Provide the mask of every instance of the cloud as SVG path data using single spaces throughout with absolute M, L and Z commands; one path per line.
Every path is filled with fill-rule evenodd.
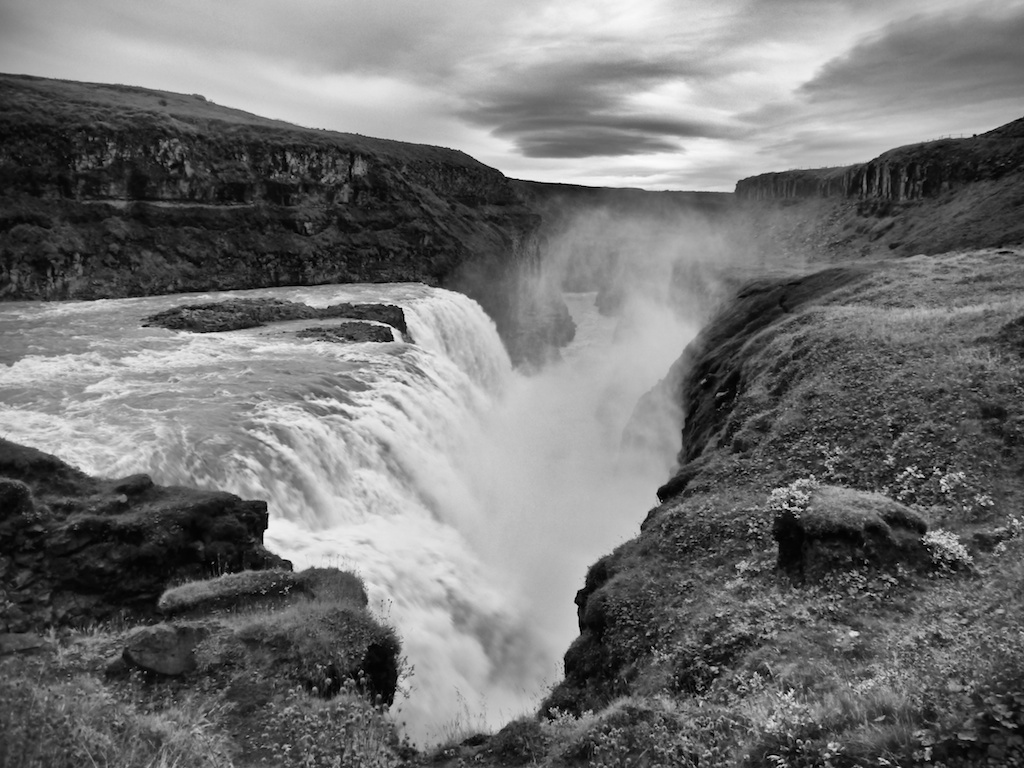
M 898 107 L 902 109 L 955 104 L 957 108 L 994 100 L 1024 99 L 1024 6 L 1017 4 L 1007 9 L 928 16 L 919 15 L 887 25 L 878 33 L 859 43 L 846 53 L 826 64 L 816 76 L 801 87 L 800 94 L 819 104 L 846 102 L 859 103 L 870 109 Z
M 684 150 L 677 144 L 661 137 L 597 127 L 585 128 L 575 126 L 568 130 L 531 132 L 519 137 L 516 143 L 519 150 L 524 156 L 534 158 L 577 158 L 638 155 L 662 152 L 680 152 Z M 503 135 L 499 129 L 498 135 Z
M 467 120 L 490 129 L 493 135 L 510 140 L 525 157 L 574 158 L 684 151 L 681 139 L 735 135 L 738 129 L 725 121 L 682 116 L 640 103 L 636 95 L 654 91 L 661 85 L 705 79 L 710 74 L 705 63 L 684 58 L 644 59 L 607 53 L 600 59 L 555 59 L 504 73 L 501 84 L 488 83 L 462 113 Z
M 927 13 L 921 13 L 922 4 L 906 2 L 895 8 L 897 19 L 880 17 L 835 54 L 822 61 L 802 83 L 735 115 L 735 119 L 749 127 L 745 155 L 749 161 L 747 175 L 793 167 L 832 166 L 867 161 L 896 146 L 925 141 L 944 135 L 968 135 L 988 130 L 1019 116 L 1024 108 L 1024 50 L 1018 41 L 1024 38 L 1024 2 L 994 3 L 983 0 L 969 5 L 930 2 Z
M 555 181 L 636 185 L 729 188 L 730 178 L 783 167 L 865 160 L 895 145 L 947 133 L 980 132 L 1019 116 L 1024 98 L 1024 0 L 679 0 L 473 0 L 364 2 L 355 0 L 169 0 L 153 4 L 127 0 L 34 0 L 30 3 L 0 0 L 0 70 L 96 82 L 118 82 L 204 95 L 222 104 L 315 127 L 457 147 L 512 175 Z
M 506 19 L 527 12 L 538 0 L 524 0 L 513 7 L 470 0 L 447 0 L 443 3 L 428 3 L 417 0 L 389 0 L 377 4 L 352 0 L 217 0 L 171 0 L 159 3 L 142 3 L 131 0 L 37 0 L 12 13 L 3 14 L 21 22 L 16 32 L 10 27 L 0 33 L 0 39 L 30 33 L 40 45 L 47 45 L 47 36 L 73 36 L 76 32 L 96 34 L 101 30 L 114 37 L 159 45 L 173 45 L 182 51 L 230 60 L 235 54 L 256 55 L 313 74 L 365 73 L 379 76 L 400 73 L 406 78 L 424 80 L 446 77 L 465 55 L 488 48 Z

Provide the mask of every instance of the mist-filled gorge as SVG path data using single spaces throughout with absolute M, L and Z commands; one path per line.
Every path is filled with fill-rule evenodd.
M 634 534 L 675 460 L 681 422 L 679 407 L 666 399 L 642 420 L 643 439 L 622 439 L 640 399 L 664 377 L 708 310 L 718 246 L 701 220 L 661 230 L 658 224 L 588 213 L 549 241 L 541 266 L 523 280 L 538 293 L 561 289 L 577 328 L 574 340 L 537 369 L 513 369 L 491 322 L 475 303 L 461 295 L 414 284 L 328 286 L 235 292 L 232 296 L 282 298 L 320 307 L 340 301 L 395 303 L 404 309 L 412 342 L 342 345 L 298 340 L 299 322 L 215 334 L 192 334 L 140 327 L 140 319 L 171 307 L 224 298 L 224 293 L 79 303 L 7 304 L 0 314 L 5 330 L 17 328 L 32 343 L 6 351 L 0 380 L 6 438 L 33 444 L 97 475 L 117 476 L 146 471 L 159 483 L 218 489 L 269 502 L 268 548 L 300 567 L 334 566 L 355 571 L 366 583 L 372 608 L 399 631 L 407 664 L 394 714 L 417 743 L 433 743 L 461 728 L 494 728 L 533 709 L 560 674 L 560 658 L 578 630 L 572 602 L 590 562 Z M 701 278 L 689 286 L 679 275 Z
M 242 20 L 219 4 L 111 3 L 61 11 L 25 2 L 4 15 L 0 81 L 0 768 L 411 768 L 632 766 L 636 768 L 939 768 L 1024 764 L 1024 137 L 1021 3 L 891 4 L 502 3 L 251 4 Z

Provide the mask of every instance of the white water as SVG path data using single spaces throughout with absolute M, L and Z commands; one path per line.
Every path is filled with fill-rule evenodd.
M 636 531 L 673 456 L 623 455 L 619 437 L 637 399 L 663 375 L 694 332 L 667 310 L 635 307 L 617 321 L 597 316 L 589 293 L 567 297 L 581 330 L 561 361 L 530 377 L 512 370 L 492 324 L 475 303 L 458 294 L 411 284 L 277 289 L 235 292 L 231 295 L 270 296 L 321 305 L 345 301 L 400 303 L 415 343 L 337 344 L 297 339 L 289 333 L 309 323 L 276 324 L 271 328 L 200 335 L 139 327 L 140 318 L 176 305 L 214 299 L 214 294 L 77 303 L 0 305 L 0 435 L 56 454 L 90 473 L 111 476 L 148 471 L 158 483 L 217 488 L 269 502 L 271 520 L 265 543 L 299 567 L 330 565 L 353 568 L 366 580 L 372 603 L 397 627 L 413 672 L 398 706 L 415 741 L 434 741 L 459 728 L 493 726 L 531 710 L 558 676 L 561 656 L 576 633 L 574 596 L 590 563 Z M 670 418 L 663 426 L 670 444 L 679 427 Z

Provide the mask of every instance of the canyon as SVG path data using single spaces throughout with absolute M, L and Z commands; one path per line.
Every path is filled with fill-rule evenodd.
M 564 655 L 564 673 L 535 708 L 491 734 L 469 726 L 423 751 L 399 743 L 385 712 L 333 688 L 318 713 L 361 713 L 385 764 L 736 766 L 974 765 L 1022 758 L 1020 554 L 1024 545 L 1024 362 L 1023 358 L 1024 118 L 977 136 L 900 147 L 854 167 L 782 171 L 739 180 L 734 194 L 596 189 L 513 180 L 457 151 L 301 128 L 212 105 L 200 96 L 4 75 L 0 121 L 0 296 L 7 300 L 93 299 L 353 282 L 415 282 L 462 291 L 486 309 L 514 363 L 539 376 L 576 333 L 561 291 L 591 292 L 604 318 L 628 318 L 638 296 L 656 285 L 661 308 L 701 330 L 636 408 L 625 432 L 643 444 L 651 424 L 677 428 L 667 452 L 675 465 L 650 492 L 654 507 L 622 509 L 637 529 L 588 568 L 575 600 L 578 635 Z M 150 539 L 172 542 L 183 559 L 124 598 L 134 620 L 152 621 L 162 587 L 210 573 L 220 550 L 230 552 L 228 571 L 257 567 L 287 574 L 289 565 L 263 549 L 266 504 L 154 484 L 143 475 L 108 481 L 86 476 L 54 457 L 4 441 L 0 446 L 1 527 L 18 545 L 3 561 L 6 645 L 45 655 L 48 643 L 80 652 L 82 674 L 123 674 L 104 665 L 130 641 L 117 627 L 101 643 L 105 656 L 41 636 L 117 612 L 113 562 L 152 561 L 153 540 L 101 544 L 68 525 L 84 519 L 106 540 L 134 520 L 179 505 Z M 280 689 L 248 695 L 242 672 L 221 679 L 236 712 L 223 724 L 240 760 L 285 759 L 265 745 L 322 737 Z M 286 319 L 364 319 L 354 300 L 320 306 L 264 298 L 227 301 L 206 331 L 259 333 Z M 457 598 L 453 624 L 472 627 L 495 653 L 518 660 L 528 632 Z M 101 549 L 105 583 L 83 596 L 70 597 L 65 561 Z M 422 458 L 407 465 L 398 442 L 385 443 L 380 462 L 406 479 L 436 466 Z M 172 526 L 192 503 L 215 509 L 216 533 L 188 522 L 189 539 Z M 342 373 L 330 407 L 306 399 L 317 423 L 359 392 Z M 422 341 L 401 310 L 380 302 L 372 317 Z M 216 310 L 197 302 L 162 313 L 174 329 Z M 276 720 L 297 723 L 259 745 L 249 727 Z M 150 679 L 145 697 L 204 678 Z M 399 653 L 389 639 L 386 690 L 393 696 Z M 423 508 L 442 517 L 440 483 L 429 488 Z M 254 647 L 251 626 L 224 639 Z M 272 605 L 261 620 L 275 628 L 283 615 Z M 307 329 L 343 344 L 343 330 Z M 306 674 L 302 683 L 317 702 L 321 686 Z M 414 398 L 388 400 L 408 417 Z M 493 458 L 478 446 L 468 465 Z M 490 520 L 496 533 L 516 521 Z M 351 746 L 351 732 L 330 735 Z

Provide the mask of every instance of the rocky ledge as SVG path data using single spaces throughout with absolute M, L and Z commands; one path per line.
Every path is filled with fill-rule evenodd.
M 269 521 L 266 502 L 243 500 L 229 493 L 159 486 L 143 474 L 117 479 L 93 478 L 53 456 L 0 438 L 0 582 L 0 631 L 19 633 L 54 625 L 81 625 L 122 615 L 142 618 L 156 613 L 158 597 L 171 583 L 246 569 L 291 568 L 290 563 L 265 550 L 261 539 Z
M 895 148 L 866 163 L 834 168 L 804 169 L 762 174 L 737 181 L 735 194 L 738 198 L 755 200 L 836 196 L 893 201 L 906 201 L 934 197 L 972 183 L 998 180 L 1008 175 L 1020 173 L 1024 167 L 1024 117 L 985 133 L 966 138 L 945 139 Z
M 395 305 L 342 303 L 323 307 L 314 307 L 301 303 L 269 298 L 236 299 L 177 307 L 145 318 L 144 325 L 202 333 L 229 331 L 263 326 L 267 323 L 284 321 L 339 318 L 359 322 L 347 324 L 343 330 L 316 328 L 300 332 L 299 336 L 310 335 L 308 331 L 334 336 L 331 340 L 374 341 L 392 341 L 391 327 L 398 331 L 408 340 L 409 334 L 403 310 Z M 378 322 L 389 327 L 376 326 L 386 333 L 368 331 L 364 326 L 374 327 Z

